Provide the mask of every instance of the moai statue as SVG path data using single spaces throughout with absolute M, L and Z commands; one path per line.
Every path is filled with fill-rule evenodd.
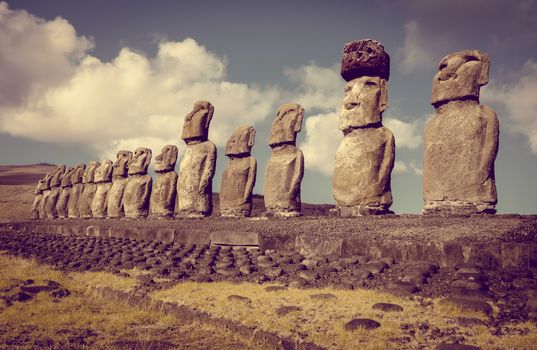
M 174 145 L 167 145 L 162 148 L 161 153 L 155 158 L 156 162 L 155 165 L 156 181 L 151 194 L 150 205 L 151 216 L 158 218 L 171 218 L 174 214 L 176 193 L 177 189 L 177 180 L 178 176 L 176 172 L 174 171 L 178 155 L 178 148 Z
M 79 218 L 80 216 L 79 207 L 78 202 L 79 204 L 79 199 L 82 192 L 84 186 L 82 182 L 86 166 L 85 164 L 80 164 L 75 167 L 72 173 L 71 178 L 72 187 L 68 202 L 67 210 L 68 212 L 68 218 Z
M 345 88 L 345 95 L 340 107 L 339 128 L 343 133 L 344 137 L 336 153 L 333 177 L 333 193 L 336 204 L 336 213 L 341 216 L 379 215 L 392 213 L 389 209 L 393 201 L 391 191 L 391 172 L 394 166 L 395 152 L 395 140 L 391 131 L 382 125 L 382 113 L 387 109 L 387 82 L 389 78 L 390 59 L 383 46 L 377 41 L 366 39 L 345 44 L 340 75 L 347 81 Z
M 123 150 L 120 150 L 117 154 L 117 158 L 113 165 L 112 176 L 112 185 L 108 194 L 107 214 L 109 218 L 118 218 L 124 216 L 123 196 L 125 188 L 128 182 L 128 166 L 132 159 L 132 152 Z
M 32 206 L 31 217 L 32 221 L 40 218 L 40 209 L 43 198 L 43 193 L 42 193 L 46 185 L 46 177 L 40 180 L 39 180 L 35 190 L 35 196 L 34 201 Z
M 77 168 L 71 167 L 63 174 L 60 183 L 60 187 L 61 191 L 60 192 L 59 197 L 56 203 L 56 210 L 58 218 L 63 219 L 68 218 L 68 203 L 71 191 L 72 185 L 72 177 L 73 171 Z
M 108 160 L 104 160 L 101 164 L 95 171 L 95 176 L 94 181 L 97 187 L 91 206 L 92 214 L 93 218 L 107 218 L 107 212 L 108 194 L 112 185 L 111 181 L 113 165 L 112 161 Z
M 251 150 L 254 144 L 256 130 L 251 126 L 242 126 L 237 128 L 227 142 L 226 147 L 226 154 L 229 158 L 229 162 L 222 175 L 220 194 L 220 210 L 222 216 L 235 217 L 250 216 L 252 208 L 252 191 L 255 184 L 256 177 L 257 163 L 255 158 L 251 156 Z
M 41 189 L 42 193 L 42 198 L 39 204 L 38 211 L 38 215 L 40 219 L 44 219 L 47 218 L 47 203 L 49 199 L 50 195 L 50 182 L 53 176 L 54 172 L 50 172 L 52 173 L 47 174 L 43 180 L 43 185 Z
M 436 111 L 435 116 L 428 122 L 425 130 L 423 184 L 424 192 L 424 214 L 462 214 L 485 213 L 492 214 L 496 212 L 497 196 L 495 182 L 494 164 L 499 144 L 499 124 L 496 114 L 490 107 L 479 105 L 480 87 L 488 83 L 490 61 L 488 55 L 476 50 L 465 50 L 450 54 L 442 59 L 432 85 L 432 104 Z
M 147 173 L 148 167 L 151 161 L 152 151 L 147 148 L 137 148 L 131 161 L 128 166 L 128 171 L 129 179 L 124 191 L 123 198 L 124 209 L 126 217 L 134 218 L 147 217 L 148 213 L 152 183 L 152 178 Z
M 94 182 L 96 169 L 100 166 L 100 163 L 96 161 L 90 161 L 84 173 L 82 182 L 83 184 L 83 189 L 80 195 L 78 203 L 79 207 L 79 216 L 82 218 L 92 218 L 93 214 L 91 208 L 95 193 L 97 189 L 96 183 Z
M 266 167 L 264 187 L 264 198 L 267 216 L 293 217 L 300 216 L 301 205 L 300 194 L 300 187 L 304 172 L 304 159 L 303 154 L 300 149 L 296 147 L 296 137 L 298 132 L 300 132 L 305 109 L 298 104 L 292 103 L 282 105 L 278 108 L 276 118 L 273 123 L 269 140 L 269 144 L 272 149 L 272 154 Z
M 45 203 L 45 211 L 47 219 L 54 219 L 58 217 L 58 212 L 57 214 L 56 206 L 61 190 L 60 186 L 61 184 L 61 180 L 66 170 L 66 165 L 59 165 L 56 169 L 52 174 L 49 185 L 50 189 L 50 193 L 46 202 Z
M 212 211 L 212 181 L 215 171 L 217 154 L 215 145 L 208 138 L 208 133 L 209 127 L 214 111 L 213 105 L 207 101 L 199 101 L 194 104 L 193 110 L 185 116 L 183 128 L 182 137 L 187 146 L 185 155 L 180 164 L 177 191 L 176 210 L 175 215 L 178 217 L 202 217 L 211 215 Z

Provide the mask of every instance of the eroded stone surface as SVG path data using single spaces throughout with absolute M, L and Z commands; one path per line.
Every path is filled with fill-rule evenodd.
M 390 213 L 389 209 L 393 201 L 391 191 L 391 172 L 394 166 L 395 152 L 395 140 L 391 131 L 382 126 L 382 113 L 387 109 L 387 81 L 389 74 L 389 57 L 380 43 L 370 40 L 362 40 L 346 45 L 342 65 L 342 75 L 347 81 L 345 88 L 345 95 L 340 108 L 339 128 L 345 134 L 336 154 L 333 178 L 333 192 L 338 215 L 345 216 L 373 215 Z M 352 72 L 344 75 L 344 71 Z
M 187 145 L 185 155 L 180 164 L 178 184 L 177 185 L 176 216 L 181 217 L 198 217 L 209 216 L 212 212 L 212 180 L 214 176 L 216 164 L 216 146 L 208 138 L 208 130 L 214 111 L 213 105 L 207 101 L 199 101 L 194 104 L 193 110 L 185 116 L 183 128 L 182 138 Z
M 111 179 L 112 175 L 113 165 L 112 161 L 108 160 L 104 160 L 101 164 L 95 171 L 95 177 L 94 181 L 96 184 L 96 190 L 91 207 L 92 211 L 93 218 L 107 218 L 107 212 L 108 194 L 112 185 Z
M 68 203 L 72 187 L 72 177 L 73 171 L 77 168 L 71 167 L 64 173 L 61 179 L 60 184 L 60 194 L 56 204 L 56 210 L 58 218 L 68 218 Z
M 120 150 L 117 154 L 117 158 L 113 165 L 112 178 L 112 185 L 108 193 L 107 212 L 108 217 L 115 218 L 124 216 L 123 194 L 128 181 L 128 166 L 132 158 L 132 152 L 123 150 Z
M 290 103 L 279 106 L 272 128 L 269 140 L 269 144 L 272 149 L 272 155 L 268 162 L 265 174 L 264 193 L 265 206 L 267 210 L 267 215 L 286 216 L 299 216 L 301 207 L 300 192 L 300 187 L 304 172 L 304 158 L 301 150 L 295 146 L 297 133 L 301 130 L 301 126 L 304 114 L 304 109 L 298 104 Z
M 43 179 L 39 180 L 37 185 L 35 191 L 34 191 L 36 195 L 32 206 L 31 219 L 35 219 L 44 218 L 44 202 L 43 204 L 44 197 L 43 192 L 49 187 L 50 179 L 50 174 L 47 174 Z
M 428 122 L 425 130 L 423 183 L 424 197 L 424 214 L 454 214 L 495 213 L 497 199 L 494 170 L 494 162 L 497 154 L 499 142 L 499 123 L 495 113 L 491 108 L 479 104 L 479 94 L 481 86 L 487 84 L 490 61 L 487 55 L 477 50 L 466 50 L 453 53 L 443 58 L 433 81 L 432 96 L 432 103 L 436 111 L 435 117 Z
M 71 179 L 72 187 L 68 202 L 68 218 L 79 218 L 79 205 L 78 207 L 79 198 L 82 192 L 84 186 L 82 182 L 83 177 L 86 166 L 85 164 L 80 164 L 76 166 L 71 175 Z
M 61 192 L 61 188 L 60 187 L 62 178 L 66 171 L 66 165 L 59 165 L 56 169 L 52 174 L 49 184 L 50 189 L 50 193 L 45 203 L 45 211 L 47 219 L 53 219 L 59 217 L 56 209 L 56 205 Z
M 134 153 L 132 160 L 128 166 L 128 170 L 129 178 L 124 190 L 123 199 L 124 209 L 126 217 L 134 218 L 145 217 L 148 215 L 151 190 L 152 186 L 152 178 L 146 172 L 151 161 L 152 153 L 150 149 L 146 148 L 137 148 Z
M 165 145 L 160 154 L 155 158 L 156 162 L 155 166 L 156 176 L 156 180 L 152 190 L 150 203 L 151 215 L 155 217 L 164 218 L 172 217 L 174 213 L 177 187 L 178 174 L 174 171 L 178 155 L 178 148 L 174 145 Z
M 226 154 L 229 158 L 229 162 L 222 175 L 220 195 L 220 209 L 222 216 L 250 216 L 252 208 L 252 191 L 255 184 L 257 168 L 257 163 L 254 157 L 250 156 L 251 149 L 254 144 L 256 130 L 250 126 L 242 126 L 237 128 L 227 142 L 226 149 Z
M 381 79 L 389 80 L 390 68 L 390 58 L 384 49 L 383 45 L 374 40 L 369 39 L 365 39 L 348 43 L 344 46 L 341 69 L 341 75 L 346 81 L 350 81 L 358 77 L 365 76 L 377 76 L 383 78 Z
M 79 198 L 78 202 L 79 216 L 83 218 L 91 218 L 93 215 L 91 208 L 97 187 L 94 181 L 96 169 L 100 166 L 100 163 L 96 161 L 91 161 L 88 165 L 84 173 L 82 181 L 83 185 L 82 191 Z

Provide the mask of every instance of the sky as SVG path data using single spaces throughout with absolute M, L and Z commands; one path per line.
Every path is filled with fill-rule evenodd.
M 305 155 L 305 170 L 301 195 L 303 203 L 333 203 L 331 180 L 335 153 L 343 135 L 338 128 L 338 110 L 343 97 L 344 81 L 339 74 L 343 46 L 350 41 L 371 38 L 382 43 L 391 58 L 391 73 L 388 85 L 388 107 L 383 116 L 383 124 L 394 133 L 396 141 L 396 163 L 392 175 L 393 210 L 398 213 L 420 213 L 422 208 L 422 155 L 424 126 L 435 111 L 430 104 L 432 80 L 442 56 L 463 49 L 480 49 L 491 56 L 490 82 L 481 89 L 481 103 L 495 109 L 500 122 L 500 147 L 495 165 L 499 213 L 537 213 L 537 22 L 537 0 L 479 0 L 305 1 L 86 1 L 20 1 L 0 2 L 0 164 L 32 164 L 42 162 L 72 165 L 93 160 L 114 159 L 118 149 L 152 148 L 154 158 L 165 144 L 177 144 L 181 157 L 186 149 L 181 136 L 183 119 L 197 100 L 209 100 L 216 108 L 208 136 L 218 147 L 217 169 L 212 188 L 218 191 L 227 159 L 224 154 L 225 144 L 235 127 L 252 124 L 257 131 L 253 154 L 258 162 L 258 175 L 254 192 L 262 194 L 265 168 L 271 153 L 267 138 L 278 106 L 290 102 L 301 103 L 306 112 L 297 144 Z

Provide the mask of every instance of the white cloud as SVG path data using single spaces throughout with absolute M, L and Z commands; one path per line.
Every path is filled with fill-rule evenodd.
M 16 98 L 2 91 L 2 98 L 11 101 L 0 106 L 0 131 L 16 136 L 51 142 L 78 142 L 89 146 L 100 159 L 105 155 L 112 158 L 118 148 L 150 147 L 156 154 L 164 144 L 171 143 L 182 146 L 180 138 L 184 116 L 190 111 L 196 100 L 209 100 L 216 108 L 210 131 L 210 139 L 220 146 L 224 145 L 234 128 L 242 124 L 254 124 L 273 114 L 274 105 L 280 92 L 275 88 L 268 88 L 227 81 L 225 77 L 226 60 L 213 54 L 190 38 L 178 42 L 172 41 L 161 41 L 154 58 L 124 47 L 112 61 L 104 62 L 88 54 L 91 41 L 77 35 L 72 26 L 62 18 L 47 22 L 22 11 L 10 11 L 3 2 L 0 6 L 0 64 L 3 72 L 12 68 L 7 62 L 15 61 L 20 57 L 26 58 L 12 64 L 15 70 L 26 72 L 26 77 Z M 14 85 L 20 77 L 3 75 L 0 86 L 5 88 Z M 39 50 L 44 57 L 29 49 L 38 41 L 41 46 Z M 4 38 L 16 38 L 21 44 L 15 44 Z M 59 74 L 61 79 L 52 78 Z
M 0 2 L 0 65 L 1 69 L 0 80 L 0 106 L 12 106 L 21 103 L 32 94 L 42 93 L 51 86 L 62 82 L 70 77 L 76 68 L 75 62 L 85 55 L 87 51 L 93 47 L 92 40 L 82 36 L 77 36 L 74 28 L 65 19 L 58 17 L 50 21 L 44 21 L 23 10 L 10 10 L 6 2 Z
M 423 172 L 422 168 L 418 167 L 414 161 L 407 162 L 398 160 L 396 160 L 394 164 L 394 168 L 392 172 L 392 174 L 398 174 L 411 173 L 418 176 L 422 176 Z
M 411 122 L 407 122 L 391 117 L 393 118 L 384 118 L 383 123 L 384 126 L 391 130 L 394 135 L 396 142 L 396 147 L 399 148 L 415 149 L 422 144 L 423 124 L 423 120 L 415 120 Z
M 520 71 L 513 74 L 515 78 L 511 81 L 503 82 L 496 82 L 492 81 L 490 85 L 482 91 L 482 99 L 484 103 L 490 103 L 502 105 L 506 110 L 510 122 L 499 126 L 503 129 L 504 127 L 512 131 L 521 133 L 527 136 L 532 153 L 537 154 L 537 61 L 529 60 L 524 65 Z M 499 119 L 503 119 L 501 115 Z
M 344 85 L 339 73 L 339 64 L 335 64 L 330 67 L 321 67 L 310 61 L 308 65 L 297 68 L 285 68 L 284 73 L 291 82 L 297 84 L 297 88 L 293 93 L 293 99 L 301 104 L 307 110 L 332 111 L 339 107 L 343 96 Z
M 405 162 L 401 161 L 395 161 L 393 171 L 394 174 L 399 174 L 406 173 L 409 171 L 409 167 Z
M 299 145 L 304 154 L 306 168 L 316 171 L 327 176 L 332 176 L 334 164 L 335 155 L 343 136 L 338 126 L 338 113 L 332 111 L 331 113 L 321 114 L 308 117 L 305 121 L 305 129 L 306 137 L 303 143 Z

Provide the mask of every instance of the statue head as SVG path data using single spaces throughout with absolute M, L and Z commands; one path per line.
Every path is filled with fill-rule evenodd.
M 304 114 L 305 111 L 303 107 L 298 104 L 292 103 L 288 103 L 280 106 L 277 111 L 276 117 L 273 123 L 269 140 L 269 144 L 271 147 L 283 144 L 295 144 L 297 133 L 301 131 L 301 127 Z
M 196 141 L 206 141 L 208 138 L 208 131 L 210 123 L 214 113 L 214 107 L 209 101 L 197 101 L 194 105 L 193 110 L 185 116 L 183 127 L 182 138 L 186 144 Z
M 436 107 L 442 104 L 453 100 L 470 99 L 479 101 L 480 87 L 488 83 L 490 63 L 490 57 L 483 52 L 476 50 L 463 50 L 445 56 L 439 63 L 438 71 L 433 79 L 431 103 Z
M 117 154 L 117 158 L 113 165 L 113 169 L 112 174 L 114 178 L 116 178 L 127 177 L 128 173 L 128 166 L 129 162 L 132 160 L 132 152 L 123 150 L 119 150 Z
M 167 145 L 162 148 L 161 152 L 155 159 L 156 163 L 155 164 L 155 172 L 163 172 L 174 171 L 178 156 L 178 150 L 177 146 L 173 145 Z
M 61 184 L 61 179 L 64 173 L 65 173 L 66 167 L 65 165 L 59 165 L 53 173 L 50 182 L 50 186 L 51 188 L 60 186 Z
M 86 166 L 85 164 L 80 164 L 76 166 L 72 173 L 71 179 L 72 185 L 83 182 L 82 181 L 83 177 Z
M 151 149 L 145 148 L 137 148 L 135 151 L 132 159 L 128 166 L 128 174 L 131 175 L 142 174 L 146 174 L 149 165 L 151 161 L 152 153 Z
M 111 180 L 113 165 L 112 161 L 108 160 L 104 160 L 101 164 L 95 171 L 95 175 L 94 182 L 97 183 L 110 182 Z
M 387 109 L 387 84 L 386 80 L 379 77 L 369 76 L 364 76 L 354 79 L 346 83 L 345 88 L 345 95 L 340 107 L 340 113 L 339 126 L 340 130 L 347 132 L 354 128 L 364 127 L 368 125 L 379 123 L 382 121 L 382 113 Z
M 62 188 L 70 187 L 72 184 L 71 177 L 72 179 L 72 174 L 75 168 L 76 167 L 69 167 L 66 171 L 62 176 L 61 179 L 60 184 Z
M 47 173 L 43 179 L 39 180 L 38 184 L 38 188 L 36 189 L 36 193 L 41 193 L 42 191 L 50 189 L 50 181 L 52 177 L 52 173 Z
M 96 169 L 100 166 L 100 163 L 96 161 L 93 161 L 89 162 L 87 167 L 83 174 L 82 183 L 86 184 L 87 183 L 94 183 Z
M 244 155 L 249 155 L 254 144 L 256 131 L 252 126 L 241 126 L 236 129 L 228 140 L 226 146 L 226 156 L 232 156 L 246 154 Z
M 390 72 L 390 58 L 382 44 L 374 40 L 365 39 L 345 44 L 343 52 L 341 71 L 341 75 L 347 82 L 345 88 L 345 95 L 340 108 L 339 128 L 345 133 L 349 132 L 353 129 L 381 123 L 382 119 L 382 113 L 387 109 L 387 83 Z

